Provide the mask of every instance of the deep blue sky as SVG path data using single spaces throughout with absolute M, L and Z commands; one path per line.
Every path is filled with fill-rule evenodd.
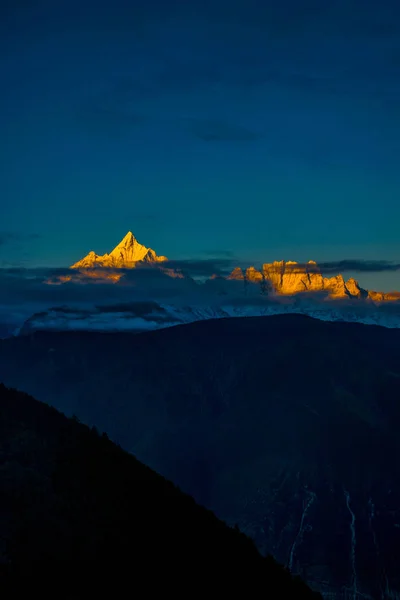
M 110 250 L 128 230 L 159 253 L 175 258 L 229 251 L 242 258 L 266 262 L 276 259 L 309 260 L 337 260 L 351 258 L 400 260 L 400 1 L 394 0 L 174 0 L 4 0 L 0 9 L 0 72 L 2 92 L 0 99 L 0 261 L 27 265 L 69 265 L 92 249 L 100 253 Z M 400 272 L 362 275 L 360 281 L 370 287 L 387 289 L 400 288 Z

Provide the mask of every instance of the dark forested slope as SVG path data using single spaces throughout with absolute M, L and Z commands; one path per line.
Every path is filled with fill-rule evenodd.
M 0 341 L 0 381 L 23 390 L 102 431 L 150 467 L 174 483 L 229 524 L 236 524 L 255 541 L 262 554 L 272 553 L 278 561 L 331 598 L 341 598 L 346 594 L 377 598 L 400 593 L 400 471 L 400 330 L 358 324 L 325 322 L 300 315 L 280 315 L 276 317 L 223 319 L 202 322 L 136 335 L 126 333 L 46 332 Z
M 271 558 L 262 558 L 251 541 L 237 530 L 229 528 L 173 485 L 115 445 L 108 438 L 26 395 L 0 385 L 0 556 L 2 597 L 18 598 L 26 590 L 37 597 L 75 599 L 106 596 L 120 598 L 145 597 L 156 591 L 170 597 L 195 597 L 201 591 L 225 593 L 241 590 L 249 597 L 266 598 L 311 598 L 316 596 L 300 581 L 294 579 Z

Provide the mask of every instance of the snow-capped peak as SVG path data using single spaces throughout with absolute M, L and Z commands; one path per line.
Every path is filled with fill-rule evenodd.
M 128 232 L 121 241 L 114 249 L 114 251 L 119 248 L 124 248 L 129 247 L 135 244 L 136 243 L 138 243 L 134 235 L 131 231 L 128 231 Z
M 118 263 L 123 262 L 125 266 L 130 266 L 130 263 L 135 263 L 141 261 L 145 257 L 148 252 L 149 248 L 139 243 L 130 230 L 119 244 L 114 248 L 110 254 Z
M 71 268 L 77 269 L 82 268 L 100 267 L 123 268 L 131 268 L 135 267 L 136 263 L 143 261 L 148 262 L 162 262 L 168 259 L 163 256 L 158 256 L 152 249 L 140 244 L 132 232 L 128 232 L 121 241 L 110 253 L 99 256 L 92 251 L 81 260 L 73 264 Z

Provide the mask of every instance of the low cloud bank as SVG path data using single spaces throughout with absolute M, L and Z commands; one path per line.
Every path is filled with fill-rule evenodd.
M 293 297 L 262 295 L 260 285 L 244 285 L 244 281 L 229 281 L 223 278 L 238 263 L 231 257 L 211 257 L 206 259 L 167 261 L 162 268 L 171 269 L 182 276 L 173 278 L 155 266 L 149 266 L 117 271 L 124 276 L 117 282 L 112 283 L 101 280 L 97 281 L 83 273 L 80 281 L 69 281 L 59 284 L 60 278 L 66 278 L 75 272 L 68 268 L 39 268 L 35 269 L 15 268 L 0 269 L 0 337 L 19 327 L 34 314 L 52 310 L 57 322 L 61 320 L 79 323 L 83 328 L 97 322 L 100 328 L 120 328 L 133 326 L 133 319 L 139 319 L 136 325 L 151 328 L 190 318 L 187 307 L 198 307 L 199 312 L 209 310 L 209 316 L 233 316 L 224 314 L 224 306 L 228 305 L 241 314 L 253 311 L 257 308 L 258 312 L 273 310 L 277 307 L 293 306 L 306 311 L 322 306 L 324 310 L 331 304 L 325 292 L 306 292 Z M 317 265 L 325 275 L 349 272 L 374 272 L 400 270 L 399 264 L 388 261 L 343 260 L 334 262 L 327 262 Z M 299 264 L 293 266 L 294 270 L 312 266 Z M 392 314 L 397 312 L 399 303 L 395 302 Z M 364 303 L 360 301 L 357 310 L 362 311 Z M 170 307 L 166 312 L 159 304 Z M 333 303 L 338 308 L 338 300 Z M 49 280 L 56 284 L 48 285 Z M 213 274 L 218 277 L 209 279 Z

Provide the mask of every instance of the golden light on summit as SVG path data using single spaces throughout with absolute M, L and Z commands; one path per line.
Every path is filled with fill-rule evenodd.
M 354 278 L 349 278 L 346 282 L 341 274 L 329 277 L 324 277 L 317 263 L 312 260 L 305 264 L 283 260 L 263 264 L 260 270 L 250 265 L 246 270 L 239 267 L 234 268 L 228 277 L 222 277 L 227 281 L 241 281 L 245 284 L 252 284 L 261 286 L 263 294 L 267 291 L 273 295 L 289 297 L 306 292 L 324 292 L 327 299 L 364 299 L 376 303 L 400 300 L 400 292 L 393 292 L 387 293 L 364 290 Z M 123 281 L 125 274 L 124 269 L 134 269 L 140 266 L 149 266 L 155 267 L 165 275 L 175 279 L 181 279 L 186 276 L 179 270 L 172 268 L 167 264 L 163 266 L 168 260 L 165 256 L 156 254 L 154 250 L 139 243 L 130 230 L 115 248 L 109 253 L 99 255 L 92 251 L 71 266 L 71 274 L 59 276 L 45 282 L 52 285 L 59 285 L 70 282 L 77 283 L 108 283 L 113 284 Z

